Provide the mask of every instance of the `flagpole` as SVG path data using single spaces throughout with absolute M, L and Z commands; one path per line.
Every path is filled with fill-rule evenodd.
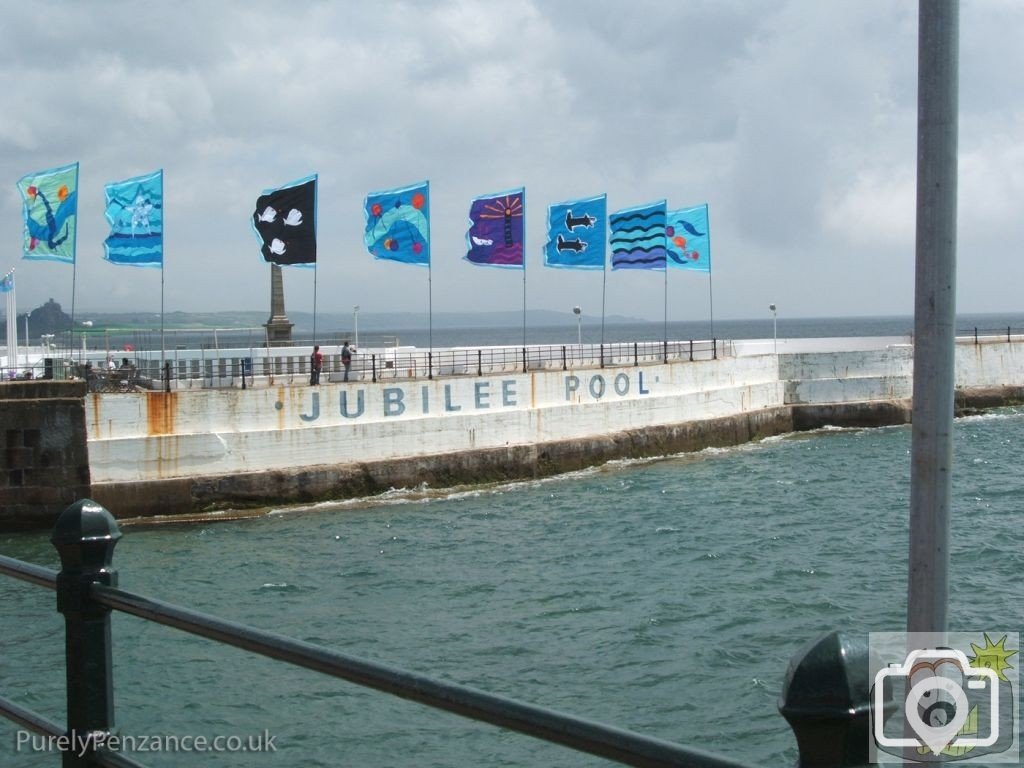
M 664 295 L 663 299 L 664 313 L 664 341 L 665 345 L 664 349 L 664 353 L 667 359 L 667 343 L 668 339 L 667 322 L 667 308 L 668 286 L 668 276 L 667 249 L 666 251 L 666 261 L 664 277 Z
M 79 163 L 75 162 L 75 192 L 76 196 L 75 215 L 75 228 L 73 237 L 72 254 L 73 277 L 72 288 L 71 325 L 69 336 L 70 352 L 74 352 L 75 345 L 74 340 L 75 299 L 76 293 L 77 263 L 77 245 L 78 221 L 77 214 L 78 210 L 77 199 L 79 184 Z M 82 359 L 80 354 L 79 360 L 81 363 Z
M 314 270 L 314 276 L 313 317 L 313 329 L 312 327 L 313 338 L 312 342 L 315 347 L 317 340 L 317 273 L 318 259 L 314 256 L 313 268 Z M 313 174 L 314 182 L 314 202 L 313 209 L 314 231 L 314 249 L 315 247 L 315 242 L 317 215 L 318 199 L 318 173 Z
M 11 288 L 8 294 L 7 306 L 8 328 L 8 341 L 9 351 L 8 358 L 9 364 L 12 370 L 16 368 L 17 364 L 18 335 L 16 309 L 17 305 L 16 298 L 16 282 L 12 276 Z M 25 362 L 27 370 L 29 364 L 28 357 L 28 334 L 26 329 L 26 355 Z M 7 275 L 12 275 L 13 269 Z M 27 314 L 26 316 L 26 326 L 27 324 Z
M 161 271 L 161 358 L 159 367 L 161 378 L 166 356 L 165 335 L 165 256 L 162 248 L 161 253 L 160 267 Z M 160 170 L 160 178 L 161 224 L 162 241 L 165 242 L 166 238 L 166 204 L 164 196 L 163 173 L 162 167 Z
M 526 328 L 527 326 L 527 311 L 526 298 L 527 294 L 526 269 L 526 235 L 527 231 L 526 224 L 526 195 L 524 186 L 522 198 L 523 211 L 522 222 L 522 241 L 521 245 L 522 249 L 523 267 L 523 337 L 524 355 L 527 342 Z M 525 359 L 524 361 L 524 371 L 525 369 Z
M 712 274 L 711 267 L 711 246 L 710 242 L 711 238 L 710 218 L 709 213 L 709 208 L 705 203 L 705 221 L 707 233 L 708 247 L 708 269 L 709 291 L 709 308 L 710 330 L 710 335 L 714 340 L 713 305 Z
M 430 224 L 430 217 L 428 214 L 427 221 L 428 277 L 428 348 L 431 357 L 433 348 L 432 339 L 432 242 Z M 429 180 L 426 181 L 428 207 L 430 204 L 430 187 Z
M 602 351 L 605 335 L 605 309 L 606 295 L 607 273 L 607 259 L 605 258 L 602 265 L 602 286 L 601 335 L 600 342 Z
M 715 338 L 714 334 L 713 313 L 713 299 L 712 278 L 710 269 L 708 274 L 709 284 L 709 307 L 710 329 L 710 334 L 713 340 Z

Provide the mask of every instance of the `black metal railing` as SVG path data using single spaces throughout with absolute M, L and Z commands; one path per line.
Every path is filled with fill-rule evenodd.
M 957 329 L 956 336 L 958 340 L 971 339 L 975 345 L 987 342 L 1004 342 L 1009 343 L 1013 341 L 1015 336 L 1020 340 L 1024 340 L 1024 329 L 1014 329 L 1010 326 L 986 329 L 976 327 L 965 329 Z
M 139 763 L 102 745 L 114 726 L 113 648 L 109 615 L 114 610 L 436 708 L 629 765 L 638 766 L 690 766 L 694 768 L 742 768 L 743 764 L 728 758 L 360 658 L 117 588 L 119 575 L 112 567 L 113 549 L 122 535 L 111 513 L 87 498 L 69 506 L 59 517 L 51 539 L 61 558 L 62 570 L 58 572 L 0 555 L 0 574 L 57 591 L 57 608 L 65 617 L 66 645 L 67 726 L 63 727 L 0 696 L 0 714 L 29 731 L 46 736 L 65 737 L 73 746 L 62 750 L 63 768 L 142 768 Z M 802 650 L 789 666 L 779 707 L 797 736 L 801 766 L 854 766 L 868 763 L 869 694 L 867 648 L 832 632 Z
M 686 341 L 614 342 L 595 344 L 504 346 L 426 350 L 413 347 L 376 348 L 355 354 L 347 371 L 339 352 L 325 353 L 320 382 L 408 380 L 553 370 L 667 364 L 673 362 L 717 359 L 728 354 L 729 344 L 720 340 Z M 9 371 L 8 378 L 76 378 L 88 381 L 90 392 L 110 393 L 179 388 L 244 388 L 307 383 L 310 378 L 310 355 L 278 348 L 244 350 L 171 350 L 162 364 L 158 354 L 137 352 L 108 360 L 100 353 L 93 353 L 94 360 L 78 361 L 48 358 L 33 369 Z

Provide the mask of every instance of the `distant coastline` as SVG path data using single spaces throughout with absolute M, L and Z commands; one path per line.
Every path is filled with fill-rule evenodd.
M 427 329 L 428 323 L 435 329 L 465 329 L 522 328 L 524 316 L 522 310 L 486 312 L 435 312 L 430 318 L 425 312 L 359 312 L 358 317 L 359 331 L 372 333 Z M 913 327 L 913 315 L 889 315 L 790 317 L 780 312 L 778 318 L 779 337 L 806 337 L 809 329 L 840 327 L 856 331 L 845 335 L 875 335 L 878 328 L 902 328 L 909 333 Z M 164 328 L 183 329 L 242 328 L 261 327 L 268 319 L 268 311 L 167 312 L 163 319 Z M 105 328 L 151 330 L 160 328 L 160 314 L 144 311 L 111 313 L 79 312 L 75 316 L 76 326 L 83 321 L 91 321 L 94 332 Z M 1012 312 L 957 313 L 957 329 L 977 328 L 1024 327 L 1024 311 Z M 577 318 L 573 313 L 535 309 L 526 311 L 526 328 L 567 327 L 577 328 Z M 714 328 L 767 327 L 771 336 L 772 317 L 766 312 L 761 318 L 713 318 Z M 352 329 L 354 313 L 323 312 L 316 315 L 315 324 L 318 329 Z M 654 327 L 663 330 L 664 320 L 651 320 L 623 315 L 609 315 L 604 318 L 604 326 Z M 308 332 L 315 326 L 313 313 L 298 311 L 287 315 L 297 331 Z M 712 326 L 712 318 L 670 319 L 668 327 Z M 581 317 L 583 326 L 591 329 L 602 322 L 601 315 L 584 312 Z M 717 338 L 732 338 L 731 334 L 718 333 Z

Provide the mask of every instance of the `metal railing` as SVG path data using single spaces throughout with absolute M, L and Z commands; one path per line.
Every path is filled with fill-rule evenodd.
M 712 360 L 732 355 L 731 342 L 719 340 L 622 342 L 591 344 L 504 346 L 428 349 L 412 347 L 371 348 L 356 352 L 347 372 L 339 352 L 324 353 L 321 382 L 431 379 L 458 376 L 476 376 L 537 371 L 652 365 L 686 361 Z M 78 378 L 87 380 L 91 392 L 123 392 L 141 389 L 262 387 L 309 382 L 310 374 L 310 353 L 304 349 L 270 347 L 266 348 L 223 350 L 170 350 L 162 363 L 158 352 L 135 352 L 108 360 L 101 352 L 82 363 L 48 358 L 25 378 Z M 118 367 L 109 371 L 110 361 Z
M 122 535 L 112 515 L 100 505 L 86 498 L 68 507 L 58 518 L 51 539 L 63 563 L 60 573 L 0 555 L 0 574 L 57 591 L 57 609 L 65 616 L 67 709 L 67 728 L 0 696 L 0 714 L 27 730 L 46 736 L 63 737 L 70 746 L 62 751 L 63 768 L 143 768 L 140 764 L 103 746 L 114 725 L 113 648 L 109 615 L 114 610 L 436 708 L 518 732 L 627 765 L 640 766 L 690 766 L 694 768 L 742 768 L 743 764 L 728 758 L 360 658 L 120 589 L 117 572 L 112 568 L 113 549 Z M 801 651 L 790 664 L 779 707 L 797 736 L 801 766 L 854 766 L 868 763 L 869 690 L 867 648 L 833 632 Z
M 1015 330 L 1010 326 L 991 329 L 981 329 L 977 327 L 970 329 L 960 329 L 956 331 L 956 341 L 972 340 L 975 345 L 983 343 L 1011 343 L 1015 339 L 1024 341 L 1024 329 Z

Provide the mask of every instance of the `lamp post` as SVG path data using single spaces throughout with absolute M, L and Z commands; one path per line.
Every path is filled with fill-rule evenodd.
M 769 308 L 773 315 L 773 351 L 777 356 L 777 308 L 775 303 L 770 303 Z
M 358 304 L 353 307 L 354 342 L 354 344 L 357 349 L 359 348 L 358 315 L 360 308 Z
M 577 316 L 578 332 L 578 346 L 582 349 L 581 311 L 581 307 L 577 305 L 573 307 L 573 313 Z

